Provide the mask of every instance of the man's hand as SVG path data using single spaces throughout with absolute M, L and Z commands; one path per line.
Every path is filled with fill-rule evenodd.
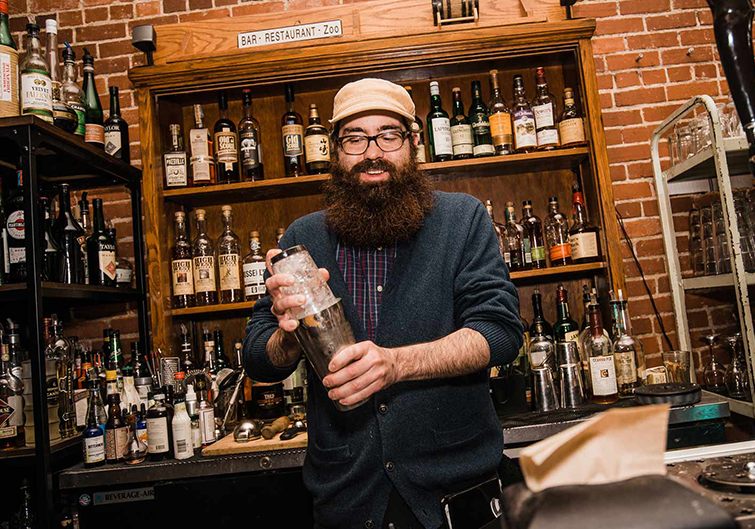
M 286 332 L 292 332 L 298 327 L 298 321 L 292 318 L 288 315 L 287 310 L 293 307 L 297 307 L 303 305 L 307 299 L 302 295 L 286 296 L 281 289 L 281 287 L 290 286 L 294 284 L 294 277 L 289 274 L 274 274 L 271 264 L 271 258 L 282 252 L 280 249 L 270 249 L 266 255 L 266 265 L 268 270 L 271 275 L 266 282 L 267 291 L 271 298 L 272 303 L 271 310 L 278 320 L 279 328 Z M 324 268 L 319 268 L 320 273 L 326 282 L 329 280 L 329 272 Z
M 372 341 L 365 341 L 347 347 L 338 352 L 332 359 L 329 365 L 330 374 L 323 379 L 324 386 L 329 389 L 328 396 L 341 404 L 346 406 L 363 401 L 375 393 L 390 386 L 399 381 L 399 373 L 395 350 L 377 346 Z

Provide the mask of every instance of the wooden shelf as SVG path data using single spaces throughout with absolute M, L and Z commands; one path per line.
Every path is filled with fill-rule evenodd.
M 163 194 L 164 199 L 188 206 L 224 204 L 318 194 L 322 183 L 331 177 L 327 174 L 285 178 L 275 178 L 259 181 L 165 190 Z M 570 168 L 589 154 L 587 146 L 560 150 L 522 154 L 421 164 L 420 166 L 434 180 L 492 174 L 496 175 L 529 172 L 533 170 L 533 164 L 537 165 L 537 171 L 549 171 Z
M 234 312 L 248 311 L 250 316 L 255 302 L 257 301 L 252 301 L 248 302 L 245 302 L 222 304 L 198 307 L 194 307 L 179 309 L 174 309 L 169 313 L 174 317 L 187 317 L 191 316 L 196 317 L 209 317 L 220 314 Z
M 69 284 L 50 282 L 42 282 L 41 287 L 43 299 L 71 302 L 79 301 L 84 302 L 98 302 L 113 303 L 137 301 L 142 298 L 142 293 L 136 289 L 74 284 Z M 14 283 L 0 286 L 0 300 L 7 301 L 23 301 L 29 299 L 29 294 L 26 283 Z
M 13 460 L 19 462 L 23 461 L 33 463 L 36 455 L 36 447 L 32 445 L 21 448 L 17 448 L 0 451 L 0 461 L 8 461 Z M 80 447 L 82 439 L 81 434 L 69 438 L 53 440 L 50 444 L 50 450 L 51 454 L 58 454 L 62 452 L 67 452 L 70 450 L 76 453 L 80 452 Z

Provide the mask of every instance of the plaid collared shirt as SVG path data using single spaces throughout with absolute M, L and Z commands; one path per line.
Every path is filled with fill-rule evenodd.
M 336 260 L 368 336 L 370 340 L 374 341 L 382 299 L 382 295 L 389 273 L 391 272 L 397 249 L 395 245 L 373 249 L 361 249 L 343 245 L 339 241 L 336 247 Z

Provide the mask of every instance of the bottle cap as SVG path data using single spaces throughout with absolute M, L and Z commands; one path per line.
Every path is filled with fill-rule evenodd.
M 453 87 L 452 90 L 452 92 L 459 92 L 461 91 L 460 87 Z
M 257 231 L 251 231 L 250 233 L 250 237 L 253 238 L 258 238 L 259 236 L 259 232 Z
M 45 23 L 46 32 L 52 34 L 57 34 L 58 27 L 57 20 L 53 19 L 47 19 Z
M 186 397 L 187 401 L 194 400 L 196 400 L 196 395 L 193 384 L 188 384 L 187 386 Z
M 228 205 L 224 205 L 221 209 L 224 215 L 232 213 L 232 206 Z
M 204 219 L 206 214 L 206 211 L 203 209 L 196 209 L 195 212 L 195 216 L 198 218 Z
M 174 379 L 177 380 L 184 380 L 185 378 L 185 374 L 183 371 L 179 371 L 174 374 Z
M 182 211 L 176 211 L 174 215 L 176 219 L 176 220 L 183 221 L 185 220 L 185 213 Z
M 117 374 L 116 370 L 106 370 L 106 381 L 108 381 L 108 382 L 117 380 Z
M 499 71 L 497 69 L 493 69 L 489 71 L 489 75 L 498 75 Z
M 27 23 L 26 28 L 27 32 L 31 34 L 38 33 L 39 31 L 39 27 L 37 24 L 33 23 Z

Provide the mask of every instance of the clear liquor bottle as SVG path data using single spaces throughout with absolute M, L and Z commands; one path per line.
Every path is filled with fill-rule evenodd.
M 489 104 L 489 118 L 491 133 L 496 154 L 501 155 L 512 154 L 514 150 L 512 128 L 512 120 L 511 111 L 501 93 L 498 77 L 498 70 L 490 70 L 491 100 Z
M 258 121 L 253 117 L 252 97 L 252 93 L 250 89 L 244 89 L 242 93 L 244 116 L 238 124 L 240 146 L 241 166 L 241 181 L 257 181 L 264 180 L 264 171 L 262 151 L 262 140 L 261 129 Z
M 96 198 L 93 199 L 94 221 L 94 230 L 91 236 L 87 240 L 87 258 L 89 269 L 89 279 L 91 285 L 108 286 L 116 287 L 116 266 L 115 243 L 106 231 L 105 226 L 102 205 L 102 199 Z
M 453 155 L 453 142 L 450 127 L 450 120 L 448 114 L 442 107 L 439 85 L 438 81 L 430 81 L 430 111 L 427 117 L 427 127 L 431 162 L 447 161 L 452 159 Z
M 514 99 L 512 104 L 515 153 L 524 153 L 533 152 L 537 147 L 537 139 L 534 115 L 529 102 L 526 97 L 526 93 L 522 76 L 516 74 L 513 79 L 514 91 Z
M 119 94 L 119 90 L 117 86 L 109 86 L 110 104 L 110 113 L 108 118 L 104 124 L 104 133 L 105 151 L 112 156 L 122 160 L 126 163 L 130 163 L 130 144 L 128 130 L 128 124 L 123 118 L 120 113 Z
M 419 116 L 415 114 L 414 121 L 410 127 L 411 131 L 419 136 L 419 142 L 417 146 L 417 156 L 416 158 L 418 163 L 426 163 L 426 151 L 424 130 L 424 126 L 423 122 Z M 407 85 L 403 87 L 408 93 L 413 103 L 414 101 L 412 87 Z
M 474 144 L 473 153 L 475 157 L 480 157 L 493 156 L 495 153 L 489 119 L 489 111 L 482 99 L 482 93 L 481 86 L 479 81 L 473 81 L 471 86 L 472 94 L 472 103 L 469 110 L 469 121 L 472 127 Z
M 574 263 L 580 264 L 585 263 L 596 262 L 601 259 L 598 228 L 590 224 L 588 220 L 585 205 L 585 201 L 579 181 L 575 180 L 573 184 L 573 223 L 569 231 L 569 240 L 571 248 L 571 257 Z
M 217 288 L 215 274 L 215 255 L 213 242 L 206 233 L 206 213 L 204 209 L 196 209 L 195 214 L 197 225 L 197 233 L 192 245 L 192 252 L 194 279 L 194 286 L 196 305 L 201 306 L 216 304 L 218 301 Z
M 523 211 L 522 222 L 528 237 L 530 246 L 531 268 L 536 269 L 547 268 L 546 251 L 546 244 L 543 232 L 542 221 L 532 211 L 532 202 L 528 200 L 523 202 Z
M 522 270 L 528 270 L 532 269 L 532 259 L 531 244 L 529 232 L 521 223 L 517 222 L 515 208 L 513 202 L 507 202 L 507 223 L 509 223 L 518 231 L 518 238 L 521 242 Z
M 533 367 L 542 366 L 547 360 L 547 364 L 555 374 L 556 365 L 555 356 L 555 352 L 554 333 L 553 328 L 550 324 L 544 317 L 542 307 L 542 296 L 537 286 L 532 296 L 533 316 L 533 321 L 529 328 L 530 342 L 529 346 L 530 364 Z
M 589 358 L 590 374 L 593 397 L 592 401 L 597 404 L 610 404 L 619 400 L 615 364 L 611 341 L 603 331 L 602 319 L 600 309 L 596 299 L 591 299 L 588 315 L 591 335 L 587 343 Z
M 4 63 L 7 65 L 8 77 L 0 77 L 0 118 L 5 117 L 13 117 L 19 115 L 18 72 L 18 48 L 10 30 L 10 25 L 7 0 L 0 0 L 0 63 Z
M 548 247 L 550 262 L 551 266 L 556 266 L 569 265 L 573 263 L 571 255 L 571 245 L 569 241 L 569 227 L 567 218 L 558 210 L 558 200 L 556 196 L 549 199 L 549 213 L 545 220 L 545 234 Z
M 510 261 L 510 257 L 508 253 L 505 241 L 506 227 L 503 225 L 495 221 L 493 206 L 491 200 L 486 200 L 486 209 L 491 219 L 498 241 L 499 252 L 507 264 L 508 265 Z
M 214 147 L 217 164 L 217 182 L 221 184 L 226 184 L 239 181 L 239 169 L 238 138 L 235 123 L 227 117 L 228 107 L 227 95 L 225 91 L 220 91 L 218 95 L 218 106 L 220 115 L 214 126 Z
M 537 142 L 538 150 L 552 150 L 559 147 L 559 139 L 557 122 L 557 108 L 555 96 L 548 92 L 548 88 L 543 67 L 538 67 L 536 72 L 536 96 L 532 103 L 532 108 L 534 115 L 537 134 Z
M 58 265 L 61 255 L 61 251 L 51 232 L 51 221 L 50 217 L 51 201 L 48 197 L 40 197 L 40 202 L 43 215 L 44 225 L 44 239 L 43 248 L 44 254 L 42 274 L 42 281 L 58 282 Z
M 37 24 L 30 23 L 26 25 L 26 56 L 19 66 L 21 92 L 20 97 L 21 115 L 35 115 L 48 122 L 53 124 L 52 103 L 52 82 L 50 76 L 49 66 L 43 56 L 39 35 L 39 28 Z
M 240 239 L 232 230 L 232 205 L 223 205 L 222 210 L 223 231 L 217 242 L 217 254 L 221 303 L 233 303 L 243 301 L 243 293 L 241 285 L 241 256 Z
M 183 137 L 181 131 L 181 125 L 177 123 L 169 125 L 171 141 L 171 148 L 163 154 L 165 179 L 164 184 L 166 189 L 184 188 L 189 186 L 188 156 L 183 146 Z
M 191 129 L 189 135 L 190 140 L 191 156 L 190 163 L 192 171 L 192 186 L 200 186 L 213 185 L 217 183 L 216 166 L 213 151 L 213 142 L 209 131 L 204 125 L 204 112 L 201 104 L 194 104 L 194 110 L 195 128 Z
M 58 415 L 60 419 L 60 432 L 62 437 L 66 438 L 75 434 L 75 413 L 73 395 L 73 349 L 70 341 L 64 337 L 62 323 L 55 314 L 51 314 L 51 335 L 46 344 L 45 357 L 53 362 L 55 366 L 55 374 L 48 379 L 47 394 L 48 404 L 59 404 Z
M 641 386 L 646 367 L 641 343 L 631 335 L 631 323 L 627 307 L 627 301 L 623 299 L 622 291 L 618 290 L 618 298 L 610 301 L 613 315 L 617 328 L 617 334 L 614 338 L 613 350 L 618 388 L 620 398 L 628 398 L 633 397 L 636 389 Z
M 453 102 L 452 116 L 450 120 L 450 124 L 453 147 L 453 159 L 457 160 L 462 159 L 467 159 L 473 157 L 473 147 L 474 141 L 472 133 L 472 128 L 464 112 L 461 95 L 461 91 L 459 87 L 452 88 Z
M 505 248 L 508 253 L 509 257 L 508 263 L 510 272 L 520 271 L 524 269 L 525 264 L 522 240 L 522 232 L 517 225 L 515 218 L 515 213 L 512 202 L 507 203 L 505 233 Z
M 77 117 L 77 125 L 74 131 L 74 135 L 84 138 L 86 129 L 86 119 L 85 96 L 83 91 L 77 83 L 77 71 L 75 65 L 75 53 L 67 42 L 66 47 L 63 53 L 64 62 L 63 73 L 63 78 L 60 89 L 61 91 L 61 98 L 75 113 Z
M 576 147 L 587 143 L 585 136 L 584 126 L 582 114 L 575 101 L 573 88 L 567 87 L 564 90 L 564 110 L 559 119 L 558 127 L 561 147 Z
M 305 148 L 307 174 L 324 174 L 328 172 L 330 168 L 330 143 L 328 131 L 321 123 L 318 109 L 316 104 L 312 103 L 309 110 L 309 122 L 305 132 L 304 140 Z
M 246 301 L 253 301 L 262 298 L 266 293 L 266 288 L 264 280 L 264 274 L 266 270 L 266 261 L 261 246 L 259 232 L 255 231 L 251 231 L 249 235 L 249 243 L 250 251 L 245 257 L 242 265 L 244 281 L 244 292 Z
M 177 211 L 174 215 L 176 236 L 172 251 L 171 267 L 173 292 L 172 301 L 173 308 L 185 308 L 195 306 L 194 278 L 192 254 L 192 248 L 188 238 L 185 213 L 181 211 Z
M 53 120 L 54 125 L 70 133 L 74 132 L 78 125 L 78 118 L 74 110 L 67 105 L 62 99 L 61 92 L 61 81 L 59 60 L 57 55 L 58 43 L 58 28 L 56 19 L 48 19 L 45 21 L 46 31 L 46 58 L 49 68 L 51 82 L 52 98 Z
M 83 60 L 84 66 L 84 78 L 83 89 L 85 96 L 86 122 L 85 131 L 85 141 L 99 148 L 104 149 L 104 137 L 103 110 L 97 90 L 94 77 L 94 59 L 85 47 L 84 50 Z
M 297 177 L 305 174 L 304 159 L 304 145 L 303 140 L 304 132 L 303 121 L 301 115 L 295 111 L 294 106 L 295 99 L 293 86 L 290 82 L 285 84 L 285 97 L 288 110 L 282 115 L 281 122 L 282 144 L 284 160 L 284 173 L 286 177 Z
M 68 184 L 61 184 L 58 201 L 58 216 L 52 226 L 52 234 L 61 251 L 57 266 L 57 277 L 60 282 L 68 284 L 84 284 L 83 260 L 81 250 L 80 237 L 86 233 L 74 218 L 71 211 L 70 190 Z

